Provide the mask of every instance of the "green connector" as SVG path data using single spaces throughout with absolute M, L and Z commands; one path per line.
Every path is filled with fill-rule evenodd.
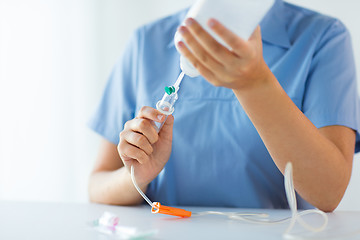
M 175 92 L 175 87 L 173 86 L 168 86 L 170 87 L 165 87 L 165 92 L 169 95 L 170 95 Z

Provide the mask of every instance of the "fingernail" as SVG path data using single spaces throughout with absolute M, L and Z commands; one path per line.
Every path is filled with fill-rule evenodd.
M 216 25 L 216 21 L 214 19 L 210 19 L 208 22 L 209 27 L 214 27 Z
M 164 115 L 159 115 L 157 116 L 158 120 L 162 120 L 163 116 Z
M 184 34 L 186 32 L 186 28 L 183 26 L 182 26 L 178 28 L 178 32 L 181 34 Z
M 185 21 L 185 25 L 190 26 L 194 23 L 194 19 L 190 18 L 187 18 Z
M 177 47 L 179 48 L 183 48 L 184 47 L 184 43 L 181 41 L 177 43 Z

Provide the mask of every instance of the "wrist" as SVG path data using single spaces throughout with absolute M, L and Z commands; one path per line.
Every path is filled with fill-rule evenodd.
M 248 84 L 243 85 L 232 89 L 235 95 L 238 96 L 252 95 L 257 94 L 263 90 L 268 88 L 272 85 L 278 83 L 277 79 L 276 78 L 268 67 L 266 66 L 262 71 L 258 71 L 262 73 L 259 74 L 251 80 L 249 80 Z
M 127 167 L 123 167 L 118 170 L 124 172 L 122 173 L 126 178 L 129 185 L 134 187 L 134 189 L 137 194 L 137 191 L 135 189 L 135 186 L 133 186 L 133 183 L 131 177 L 131 173 L 130 169 L 127 169 Z M 149 184 L 150 183 L 146 183 L 140 180 L 136 177 L 136 172 L 135 174 L 135 179 L 138 186 L 143 192 L 146 192 L 147 188 Z M 120 181 L 121 181 L 125 180 L 121 178 Z

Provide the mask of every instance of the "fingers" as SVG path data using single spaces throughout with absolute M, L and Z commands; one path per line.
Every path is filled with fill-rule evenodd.
M 179 31 L 187 45 L 191 51 L 207 68 L 211 69 L 220 70 L 224 68 L 222 62 L 226 60 L 229 51 L 224 47 L 220 44 L 213 38 L 195 21 L 190 27 L 180 26 Z
M 218 21 L 214 19 L 210 19 L 208 22 L 208 26 L 229 46 L 234 52 L 240 56 L 246 56 L 248 49 L 248 42 L 238 36 L 223 25 Z
M 124 130 L 119 135 L 120 140 L 118 146 L 118 152 L 124 164 L 128 167 L 134 164 L 147 164 L 162 162 L 163 160 L 161 156 L 165 154 L 165 158 L 169 153 L 167 152 L 170 147 L 171 150 L 172 136 L 172 131 L 174 120 L 173 116 L 168 116 L 166 122 L 165 120 L 165 116 L 155 109 L 148 107 L 143 107 L 139 112 L 137 117 L 125 123 Z M 153 120 L 154 121 L 165 121 L 159 138 L 159 135 L 155 129 Z M 162 141 L 159 141 L 160 137 Z
M 144 164 L 148 162 L 154 150 L 153 145 L 155 143 L 159 140 L 159 136 L 153 125 L 153 121 L 157 121 L 160 122 L 165 120 L 165 116 L 155 109 L 148 107 L 143 107 L 139 112 L 137 117 L 125 123 L 124 130 L 119 134 L 120 140 L 118 147 L 118 151 L 121 158 L 124 162 L 124 164 L 130 165 L 132 161 L 136 161 L 140 163 L 140 164 Z M 170 119 L 164 123 L 164 128 L 169 130 L 173 123 L 173 118 L 172 115 Z
M 211 80 L 216 78 L 215 77 L 214 73 L 201 63 L 199 59 L 189 50 L 183 42 L 179 42 L 177 46 L 182 55 L 196 68 L 203 77 L 210 81 L 213 81 Z
M 141 164 L 146 164 L 149 160 L 150 159 L 148 155 L 141 149 L 128 143 L 127 141 L 120 141 L 119 145 L 118 146 L 118 151 L 121 158 L 124 162 L 124 165 L 128 165 L 128 164 L 130 160 L 135 160 L 139 162 Z
M 226 47 L 221 44 L 214 38 L 195 20 L 191 18 L 189 18 L 185 20 L 186 28 L 185 27 L 181 27 L 180 26 L 179 31 L 186 29 L 188 29 L 191 34 L 187 34 L 186 30 L 182 35 L 183 37 L 186 41 L 187 44 L 188 43 L 188 39 L 187 41 L 188 35 L 193 36 L 194 36 L 196 40 L 206 51 L 209 54 L 220 63 L 222 63 L 226 62 L 233 53 L 226 48 Z
M 129 129 L 131 130 L 142 134 L 149 140 L 150 144 L 153 144 L 158 141 L 158 134 L 156 130 L 152 121 L 163 122 L 165 119 L 165 115 L 153 108 L 147 106 L 143 106 L 140 110 L 137 117 L 134 119 L 130 121 L 125 124 L 125 129 Z
M 165 118 L 164 114 L 163 114 L 157 110 L 153 108 L 146 106 L 145 106 L 141 108 L 138 114 L 137 118 L 143 118 L 151 120 L 158 122 L 163 122 Z
M 147 155 L 151 155 L 153 151 L 153 148 L 147 138 L 143 135 L 139 133 L 131 131 L 122 131 L 124 132 L 120 133 L 120 138 L 124 141 L 144 151 Z
M 146 137 L 150 144 L 153 144 L 157 142 L 158 140 L 158 134 L 150 120 L 142 118 L 136 118 L 132 120 L 127 122 L 125 125 L 124 130 L 128 130 L 139 133 Z

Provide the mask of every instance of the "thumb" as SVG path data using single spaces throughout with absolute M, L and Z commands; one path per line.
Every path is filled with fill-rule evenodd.
M 257 41 L 261 41 L 261 29 L 259 25 L 258 25 L 252 34 L 249 39 L 250 42 Z
M 162 128 L 159 133 L 160 138 L 167 137 L 165 138 L 172 137 L 173 127 L 174 123 L 174 119 L 173 115 L 169 115 L 166 120 Z

